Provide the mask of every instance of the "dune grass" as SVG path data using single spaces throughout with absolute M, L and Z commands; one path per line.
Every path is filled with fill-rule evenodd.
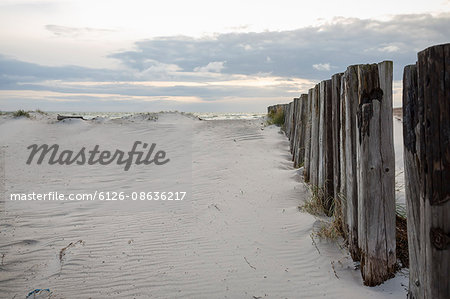
M 322 207 L 321 197 L 323 193 L 323 190 L 317 186 L 314 186 L 310 185 L 309 187 L 311 194 L 311 198 L 305 202 L 302 206 L 299 207 L 300 210 L 316 216 L 325 214 L 324 213 L 323 206 Z
M 31 117 L 28 111 L 26 111 L 21 109 L 16 111 L 12 114 L 15 117 L 24 117 L 29 118 Z
M 347 237 L 344 226 L 344 216 L 342 212 L 342 205 L 346 206 L 346 199 L 342 194 L 338 194 L 335 198 L 327 199 L 332 200 L 332 204 L 331 208 L 332 214 L 330 218 L 325 219 L 321 218 L 327 215 L 326 214 L 322 200 L 323 189 L 316 186 L 309 186 L 312 197 L 299 207 L 300 210 L 319 217 L 321 223 L 319 229 L 313 232 L 313 235 L 318 237 L 318 238 L 336 242 L 341 236 L 345 241 Z M 404 205 L 398 204 L 396 206 L 396 254 L 401 263 L 401 267 L 409 267 L 409 262 L 408 243 L 406 210 Z
M 48 113 L 44 111 L 43 111 L 40 109 L 36 109 L 35 112 L 43 115 L 48 115 Z
M 284 110 L 280 107 L 278 107 L 276 111 L 272 111 L 269 113 L 268 114 L 268 125 L 270 125 L 274 124 L 278 126 L 283 126 L 285 117 L 284 114 Z
M 325 220 L 321 220 L 321 225 L 319 229 L 313 234 L 320 238 L 335 241 L 341 237 L 345 238 L 343 227 L 343 218 L 341 206 L 345 199 L 342 195 L 338 195 L 338 199 L 330 198 L 326 199 L 327 201 L 331 201 L 331 209 L 332 213 L 330 216 L 330 221 Z M 326 212 L 324 206 L 328 206 L 322 202 L 324 192 L 323 188 L 316 186 L 309 186 L 311 194 L 311 198 L 305 202 L 302 206 L 299 207 L 300 210 L 316 216 L 326 216 Z

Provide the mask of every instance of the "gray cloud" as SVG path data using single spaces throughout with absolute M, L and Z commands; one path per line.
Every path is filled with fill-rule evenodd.
M 309 27 L 291 31 L 252 33 L 238 33 L 220 34 L 213 37 L 196 39 L 182 36 L 158 38 L 136 42 L 136 51 L 127 51 L 113 54 L 111 57 L 119 60 L 129 67 L 141 71 L 145 69 L 147 60 L 170 64 L 175 64 L 185 71 L 190 71 L 214 61 L 226 61 L 226 67 L 223 72 L 244 74 L 271 73 L 275 75 L 320 79 L 330 77 L 333 73 L 345 70 L 348 65 L 362 63 L 370 63 L 385 60 L 394 60 L 396 67 L 395 77 L 400 80 L 403 66 L 414 62 L 418 51 L 431 45 L 448 42 L 450 34 L 450 14 L 446 13 L 435 17 L 427 14 L 415 15 L 398 15 L 388 21 L 368 20 L 339 18 L 330 23 L 317 27 Z M 324 60 L 332 66 L 328 69 L 323 67 L 312 67 L 324 65 Z
M 122 80 L 130 80 L 135 78 L 128 73 L 119 71 L 113 72 L 107 69 L 97 69 L 75 66 L 47 66 L 21 61 L 0 55 L 0 87 L 7 82 L 14 83 L 33 82 L 47 80 L 97 80 L 101 81 Z
M 52 67 L 19 61 L 0 55 L 0 90 L 30 90 L 63 93 L 72 99 L 77 96 L 84 107 L 91 107 L 87 102 L 92 100 L 92 105 L 104 104 L 104 96 L 102 101 L 94 101 L 96 93 L 99 97 L 113 93 L 120 97 L 182 97 L 191 96 L 200 98 L 203 102 L 189 104 L 166 101 L 168 106 L 178 110 L 208 109 L 225 106 L 224 100 L 231 98 L 240 99 L 249 107 L 263 106 L 258 110 L 263 111 L 269 98 L 287 100 L 309 89 L 311 82 L 300 82 L 298 78 L 317 81 L 330 78 L 332 74 L 343 71 L 351 64 L 370 63 L 386 60 L 394 60 L 394 80 L 401 80 L 403 67 L 416 61 L 417 52 L 431 45 L 449 42 L 450 30 L 450 12 L 436 16 L 426 15 L 399 15 L 388 21 L 349 19 L 341 18 L 320 26 L 303 28 L 297 30 L 276 32 L 218 34 L 212 37 L 194 38 L 182 36 L 163 37 L 135 42 L 135 50 L 118 52 L 108 56 L 121 62 L 123 68 L 114 70 L 69 66 Z M 47 29 L 60 37 L 98 32 L 91 28 L 76 28 L 48 25 Z M 278 85 L 238 84 L 239 79 L 253 80 L 270 76 Z M 180 84 L 158 85 L 132 84 L 143 81 L 155 81 L 180 82 Z M 139 99 L 115 103 L 121 107 L 127 103 L 140 108 Z M 212 82 L 232 82 L 229 84 L 209 84 Z M 162 107 L 164 100 L 152 102 Z M 90 81 L 105 84 L 82 84 Z M 185 83 L 203 83 L 198 85 Z M 125 81 L 130 83 L 117 84 Z

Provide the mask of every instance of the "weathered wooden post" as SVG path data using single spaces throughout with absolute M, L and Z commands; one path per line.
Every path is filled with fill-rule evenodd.
M 325 157 L 324 159 L 325 151 L 325 110 L 326 102 L 325 104 L 326 98 L 326 81 L 322 81 L 318 84 L 319 88 L 318 103 L 319 104 L 318 131 L 318 139 L 319 137 L 318 146 L 318 183 L 317 185 L 320 191 L 320 199 L 323 204 L 325 200 L 324 187 L 325 177 L 324 173 L 325 165 Z
M 362 65 L 358 66 L 359 102 L 357 124 L 357 148 L 358 196 L 358 240 L 360 249 L 361 271 L 365 284 L 371 286 L 377 285 L 392 277 L 395 271 L 396 256 L 395 223 L 395 173 L 394 169 L 395 163 L 393 142 L 392 105 L 392 61 L 385 61 L 378 64 Z
M 413 242 L 410 249 L 416 256 L 416 265 L 411 265 L 414 260 L 410 260 L 410 264 L 417 277 L 410 286 L 410 297 L 415 298 L 448 298 L 450 291 L 450 194 L 450 65 L 450 44 L 432 46 L 418 53 L 417 72 L 417 101 L 414 97 L 414 79 L 409 80 L 409 85 L 404 91 L 404 101 L 404 108 L 407 112 L 409 118 L 404 128 L 408 132 L 404 135 L 405 155 L 405 172 L 407 184 L 408 221 L 416 221 L 408 226 L 408 235 L 419 240 L 418 244 Z M 404 72 L 414 76 L 414 68 L 411 67 Z M 421 206 L 417 208 L 417 200 Z
M 289 104 L 291 105 L 290 110 L 291 108 L 291 117 L 290 122 L 291 128 L 289 136 L 290 144 L 290 148 L 292 154 L 293 151 L 293 146 L 292 148 L 293 142 L 293 140 L 295 132 L 295 110 L 294 101 L 293 101 Z
M 327 215 L 331 215 L 331 211 L 333 195 L 333 149 L 331 129 L 332 129 L 331 106 L 331 80 L 326 80 L 319 83 L 319 89 L 319 156 L 318 179 L 318 186 L 321 191 L 321 199 L 324 210 Z
M 293 115 L 293 129 L 291 133 L 291 138 L 290 143 L 292 156 L 293 166 L 296 167 L 295 159 L 297 151 L 298 134 L 299 124 L 299 98 L 294 98 L 293 101 L 293 110 L 294 108 Z
M 291 132 L 290 145 L 291 152 L 292 156 L 293 165 L 295 168 L 295 159 L 296 145 L 297 139 L 298 121 L 297 116 L 298 118 L 298 110 L 297 112 L 298 106 L 298 102 L 299 98 L 293 98 L 293 128 Z
M 302 94 L 300 98 L 301 108 L 301 138 L 299 138 L 299 152 L 298 156 L 299 158 L 298 162 L 298 166 L 304 166 L 305 148 L 306 138 L 306 134 L 308 114 L 307 108 L 308 102 L 308 95 L 306 94 Z
M 339 132 L 340 136 L 339 140 L 340 146 L 340 158 L 339 162 L 340 174 L 340 183 L 339 196 L 341 200 L 342 205 L 342 209 L 343 229 L 346 239 L 348 239 L 348 233 L 349 229 L 348 224 L 347 198 L 347 194 L 346 190 L 347 184 L 346 180 L 347 176 L 346 165 L 346 153 L 345 149 L 346 139 L 346 122 L 345 113 L 346 109 L 345 100 L 346 93 L 345 84 L 345 73 L 343 73 L 341 77 L 340 98 L 340 109 L 339 113 L 340 119 L 340 128 Z
M 318 187 L 318 178 L 319 156 L 319 122 L 320 118 L 319 109 L 320 109 L 319 104 L 319 83 L 313 89 L 312 97 L 311 120 L 311 134 L 310 157 L 310 182 L 314 189 Z
M 331 114 L 332 130 L 331 134 L 333 156 L 333 190 L 335 205 L 335 216 L 341 217 L 342 225 L 341 229 L 344 233 L 344 237 L 346 237 L 346 216 L 346 206 L 342 201 L 343 197 L 341 193 L 341 166 L 340 168 L 341 160 L 341 119 L 340 115 L 341 105 L 341 80 L 343 73 L 339 73 L 332 76 L 331 83 Z
M 334 186 L 334 172 L 333 168 L 334 164 L 333 149 L 333 142 L 332 129 L 333 125 L 332 118 L 332 83 L 331 79 L 325 81 L 325 97 L 324 108 L 325 112 L 324 115 L 325 117 L 324 124 L 324 189 L 325 200 L 324 204 L 324 208 L 327 215 L 331 216 L 333 212 Z
M 420 225 L 421 185 L 421 181 L 419 176 L 420 160 L 418 144 L 420 136 L 423 136 L 423 131 L 424 127 L 419 122 L 419 108 L 417 78 L 417 69 L 416 65 L 409 65 L 404 68 L 403 79 L 403 122 L 404 156 L 405 190 L 406 199 L 408 240 L 409 260 L 409 298 L 413 299 L 424 298 L 423 287 L 419 286 L 423 276 L 422 270 L 423 258 L 420 249 Z M 423 105 L 420 112 L 423 114 Z
M 358 242 L 358 205 L 357 182 L 356 155 L 356 118 L 358 103 L 358 65 L 354 65 L 348 67 L 344 75 L 344 89 L 343 106 L 345 109 L 344 117 L 345 123 L 345 143 L 343 144 L 345 155 L 345 163 L 346 177 L 345 182 L 347 210 L 348 238 L 349 250 L 353 260 L 358 261 L 360 258 Z
M 304 150 L 305 144 L 305 119 L 307 95 L 303 93 L 298 100 L 297 117 L 296 124 L 297 122 L 296 134 L 294 160 L 294 167 L 298 167 L 303 166 L 304 161 L 305 149 Z
M 333 156 L 333 191 L 336 198 L 340 192 L 340 150 L 340 131 L 341 127 L 340 120 L 340 107 L 341 81 L 342 73 L 332 75 L 331 84 L 331 105 L 332 107 L 331 112 L 332 132 Z
M 289 104 L 284 104 L 284 122 L 283 129 L 286 136 L 289 128 Z
M 293 102 L 291 102 L 287 104 L 287 111 L 285 119 L 286 119 L 285 122 L 286 128 L 285 133 L 289 140 L 290 140 L 292 127 L 293 109 Z
M 311 129 L 312 113 L 311 113 L 313 93 L 313 88 L 309 89 L 307 98 L 305 116 L 305 145 L 304 168 L 304 181 L 306 182 L 310 182 L 310 166 L 311 144 Z
M 295 150 L 294 145 L 297 127 L 297 116 L 298 102 L 298 98 L 294 98 L 293 101 L 292 103 L 291 101 L 292 108 L 291 115 L 292 113 L 291 122 L 291 128 L 289 140 L 290 140 L 290 148 L 292 156 L 292 161 L 294 161 L 294 154 Z

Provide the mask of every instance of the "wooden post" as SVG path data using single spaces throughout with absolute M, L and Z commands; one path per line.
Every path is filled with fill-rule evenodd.
M 290 148 L 291 154 L 293 151 L 292 145 L 293 141 L 293 138 L 295 130 L 295 111 L 294 102 L 293 100 L 290 104 L 290 128 L 291 126 L 289 134 Z
M 294 130 L 295 126 L 294 125 L 294 102 L 290 102 L 289 105 L 289 114 L 290 112 L 289 121 L 289 126 L 290 126 L 288 138 L 289 138 L 289 142 L 292 142 L 292 137 Z M 292 145 L 290 148 L 292 154 Z
M 340 159 L 339 161 L 340 175 L 340 184 L 339 195 L 342 205 L 342 212 L 343 226 L 344 236 L 348 241 L 348 233 L 349 229 L 348 224 L 347 198 L 346 188 L 347 184 L 346 177 L 347 179 L 346 162 L 346 153 L 345 149 L 346 141 L 346 120 L 345 115 L 346 109 L 345 102 L 346 90 L 345 88 L 346 76 L 344 72 L 341 77 L 340 94 L 340 109 L 339 114 L 340 118 L 339 143 L 340 151 L 339 155 Z
M 345 182 L 347 209 L 348 237 L 349 249 L 353 261 L 359 261 L 360 258 L 358 242 L 358 212 L 357 181 L 356 156 L 356 116 L 358 104 L 358 65 L 354 65 L 348 67 L 344 76 L 345 93 L 344 91 L 343 105 L 345 109 L 345 143 L 343 144 L 345 155 L 345 163 L 346 177 Z
M 342 216 L 346 215 L 346 206 L 343 205 L 341 191 L 341 171 L 340 167 L 341 151 L 341 136 L 340 132 L 341 128 L 341 121 L 340 112 L 341 106 L 340 102 L 341 96 L 341 83 L 342 73 L 339 73 L 332 76 L 331 83 L 331 117 L 332 129 L 331 134 L 333 158 L 333 190 L 335 205 L 335 216 L 341 217 L 342 222 L 342 226 L 341 228 L 344 233 L 345 238 L 345 227 L 346 219 Z
M 306 182 L 310 182 L 310 166 L 311 144 L 311 121 L 312 116 L 311 109 L 312 107 L 313 89 L 309 89 L 307 98 L 305 116 L 305 146 L 304 169 L 304 181 Z
M 406 199 L 408 240 L 409 258 L 409 298 L 413 299 L 424 298 L 423 287 L 419 287 L 423 276 L 422 270 L 423 258 L 420 248 L 420 214 L 421 196 L 420 192 L 421 188 L 421 182 L 419 174 L 420 162 L 418 143 L 419 139 L 423 134 L 423 127 L 419 122 L 419 110 L 417 78 L 417 69 L 416 65 L 409 65 L 404 68 L 403 79 L 403 122 L 404 156 L 405 190 Z M 421 112 L 423 114 L 423 105 Z M 418 130 L 422 130 L 421 134 Z
M 304 160 L 305 132 L 305 108 L 306 104 L 307 96 L 306 94 L 302 94 L 298 101 L 297 113 L 296 126 L 295 145 L 294 146 L 295 150 L 294 155 L 294 167 L 298 167 L 303 166 Z
M 393 61 L 384 61 L 378 64 L 379 81 L 380 87 L 383 92 L 383 96 L 381 104 L 381 111 L 382 115 L 380 116 L 381 122 L 380 124 L 381 136 L 380 146 L 384 172 L 382 172 L 382 179 L 381 183 L 383 187 L 381 195 L 384 201 L 385 209 L 385 222 L 387 227 L 386 238 L 386 245 L 388 254 L 387 263 L 387 267 L 394 273 L 394 269 L 397 261 L 396 254 L 396 213 L 395 190 L 395 158 L 393 128 Z M 392 249 L 393 253 L 390 252 Z
M 320 118 L 319 109 L 319 85 L 317 84 L 313 90 L 312 97 L 311 120 L 311 129 L 310 162 L 310 182 L 313 187 L 318 187 L 318 178 L 319 156 L 319 116 Z
M 340 131 L 341 127 L 340 120 L 340 101 L 341 85 L 341 81 L 342 73 L 332 75 L 331 84 L 332 84 L 331 91 L 331 104 L 332 108 L 331 111 L 332 133 L 333 155 L 333 190 L 336 199 L 340 191 Z
M 293 166 L 296 167 L 295 158 L 297 150 L 298 129 L 299 123 L 299 98 L 294 98 L 293 101 L 293 125 L 292 123 L 293 128 L 291 132 L 291 135 L 290 144 L 292 156 Z
M 293 110 L 292 106 L 293 103 L 291 102 L 287 104 L 286 108 L 287 110 L 285 116 L 285 133 L 289 140 L 290 140 L 290 136 L 292 128 L 292 114 Z
M 360 249 L 361 271 L 365 285 L 374 286 L 379 284 L 392 277 L 395 271 L 396 253 L 395 228 L 395 191 L 394 187 L 395 175 L 394 167 L 395 163 L 393 143 L 392 110 L 392 62 L 386 61 L 379 64 L 363 65 L 358 66 L 359 100 L 357 127 L 358 216 L 358 240 Z
M 307 109 L 308 95 L 306 94 L 302 94 L 300 98 L 300 105 L 301 109 L 300 118 L 301 127 L 299 140 L 298 149 L 299 149 L 298 156 L 298 166 L 304 165 L 305 149 L 306 131 L 307 113 Z
M 289 109 L 290 105 L 288 104 L 284 104 L 284 119 L 285 117 L 283 129 L 286 136 L 288 136 L 289 126 L 289 119 L 290 113 Z
M 291 115 L 292 113 L 291 120 L 291 128 L 289 140 L 290 140 L 290 149 L 292 156 L 292 161 L 294 161 L 294 156 L 295 148 L 294 148 L 297 125 L 297 118 L 298 98 L 294 98 L 293 101 L 292 103 L 291 101 L 291 110 L 292 108 Z
M 324 111 L 325 109 L 324 117 L 325 115 L 324 124 L 324 189 L 324 193 L 325 197 L 324 208 L 327 215 L 330 216 L 333 214 L 334 184 L 334 176 L 333 167 L 334 163 L 333 150 L 333 142 L 332 129 L 333 125 L 332 118 L 332 83 L 331 79 L 325 81 L 325 94 Z
M 419 186 L 419 217 L 414 218 L 417 208 L 417 197 L 411 196 L 407 199 L 408 205 L 408 221 L 416 221 L 408 233 L 419 240 L 418 244 L 411 243 L 414 246 L 418 245 L 419 256 L 415 273 L 419 276 L 410 290 L 412 298 L 448 298 L 450 291 L 450 285 L 449 281 L 450 269 L 450 158 L 450 44 L 445 44 L 428 48 L 418 53 L 417 72 L 417 101 L 412 100 L 405 103 L 412 119 L 408 121 L 408 133 L 404 136 L 405 152 L 408 156 L 415 155 L 418 161 L 416 166 L 409 159 L 404 162 L 409 164 L 406 180 L 409 188 L 408 195 L 416 191 L 412 188 Z M 414 95 L 410 93 L 406 97 Z M 404 91 L 408 92 L 409 88 Z
M 318 186 L 321 190 L 321 199 L 324 210 L 329 217 L 333 211 L 331 211 L 333 195 L 333 149 L 331 129 L 332 128 L 331 109 L 331 80 L 326 80 L 319 83 L 319 150 L 318 179 Z
M 318 185 L 320 191 L 321 189 L 320 196 L 321 196 L 320 200 L 324 203 L 325 202 L 324 187 L 325 177 L 324 173 L 325 165 L 325 160 L 324 156 L 325 150 L 325 110 L 326 102 L 325 104 L 326 98 L 325 100 L 326 94 L 326 82 L 322 80 L 319 84 L 319 89 L 318 102 L 319 106 L 318 129 L 318 139 L 319 137 L 318 146 L 318 170 L 317 168 L 318 176 Z

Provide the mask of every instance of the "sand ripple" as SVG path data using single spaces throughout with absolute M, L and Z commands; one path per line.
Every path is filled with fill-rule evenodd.
M 381 288 L 362 288 L 358 271 L 353 270 L 347 257 L 335 246 L 318 241 L 318 248 L 312 245 L 310 234 L 316 220 L 312 216 L 299 212 L 297 207 L 307 194 L 287 159 L 288 141 L 273 127 L 261 129 L 261 121 L 234 120 L 199 122 L 194 123 L 192 178 L 192 195 L 189 209 L 151 209 L 134 213 L 103 211 L 97 207 L 68 203 L 41 213 L 18 211 L 8 211 L 1 216 L 0 247 L 1 264 L 0 289 L 1 298 L 23 298 L 28 292 L 37 288 L 50 288 L 54 298 L 308 298 L 320 297 L 337 298 L 387 297 L 392 296 Z M 82 176 L 71 178 L 95 185 L 96 180 L 120 185 L 123 178 L 100 172 L 86 179 Z M 130 189 L 143 178 L 136 177 L 125 181 Z M 337 279 L 329 263 L 336 260 Z

